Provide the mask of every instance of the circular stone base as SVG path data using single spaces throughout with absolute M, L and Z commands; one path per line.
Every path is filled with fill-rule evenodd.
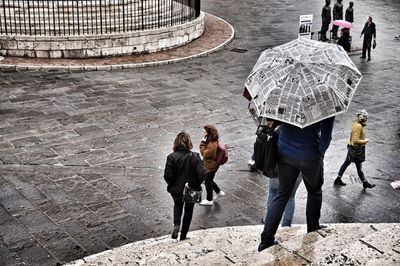
M 202 36 L 195 40 L 183 46 L 155 53 L 135 55 L 107 57 L 103 58 L 75 59 L 51 59 L 29 58 L 5 57 L 0 63 L 0 69 L 5 70 L 57 70 L 61 69 L 66 70 L 108 70 L 133 68 L 158 65 L 169 64 L 180 61 L 198 57 L 204 56 L 221 49 L 227 45 L 234 38 L 234 29 L 230 24 L 218 17 L 205 13 L 204 26 L 204 31 Z

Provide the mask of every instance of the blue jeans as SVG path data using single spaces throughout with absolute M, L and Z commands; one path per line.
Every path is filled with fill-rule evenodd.
M 293 218 L 295 206 L 295 195 L 298 188 L 300 184 L 302 179 L 300 175 L 296 181 L 296 183 L 293 189 L 284 211 L 282 222 L 282 226 L 291 226 Z M 269 187 L 266 201 L 264 221 L 267 213 L 268 208 L 277 194 L 279 185 L 279 178 L 268 178 L 268 187 Z
M 338 177 L 342 177 L 344 173 L 347 168 L 351 163 L 348 153 L 344 162 L 340 168 L 340 169 L 338 173 Z M 357 172 L 359 177 L 362 182 L 366 181 L 366 179 L 362 170 L 362 162 L 355 162 L 356 168 L 357 168 Z
M 313 231 L 320 227 L 319 221 L 322 202 L 322 186 L 324 181 L 323 176 L 323 157 L 312 160 L 297 160 L 289 157 L 279 156 L 278 162 L 279 174 L 279 183 L 278 192 L 269 206 L 264 225 L 264 229 L 261 235 L 261 243 L 273 243 L 275 236 L 277 230 L 285 208 L 288 201 L 291 195 L 297 179 L 300 173 L 301 173 L 306 188 L 308 193 L 306 207 L 307 231 Z

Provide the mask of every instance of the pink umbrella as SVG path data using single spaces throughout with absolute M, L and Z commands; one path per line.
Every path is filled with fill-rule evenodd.
M 352 28 L 352 23 L 344 20 L 334 20 L 333 22 L 333 26 L 334 25 L 345 28 L 350 28 L 348 29 Z

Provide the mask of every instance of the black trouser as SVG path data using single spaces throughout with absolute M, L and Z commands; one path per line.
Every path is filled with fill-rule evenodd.
M 325 40 L 327 39 L 326 34 L 326 33 L 329 29 L 329 23 L 322 23 L 321 30 L 320 29 L 321 37 L 320 36 L 321 40 Z
M 184 202 L 182 200 L 182 195 L 180 194 L 171 194 L 172 197 L 174 201 L 174 225 L 180 225 L 181 223 L 181 217 L 184 210 L 183 219 L 181 230 L 181 237 L 185 238 L 189 229 L 193 214 L 194 207 L 194 203 L 190 203 Z
M 279 174 L 279 184 L 277 196 L 273 200 L 268 209 L 265 222 L 264 229 L 261 235 L 261 243 L 273 243 L 275 235 L 284 211 L 286 205 L 290 197 L 298 176 L 301 171 L 304 183 L 308 193 L 306 209 L 306 214 L 308 231 L 312 231 L 320 227 L 319 222 L 322 199 L 323 171 L 323 157 L 313 160 L 298 160 L 286 157 L 279 156 L 278 162 Z
M 332 28 L 332 35 L 333 37 L 337 37 L 338 33 L 339 26 L 333 25 Z
M 217 193 L 219 193 L 221 191 L 217 184 L 213 181 L 216 173 L 216 171 L 212 172 L 210 172 L 206 174 L 205 184 L 206 190 L 206 194 L 207 194 L 206 198 L 208 201 L 212 201 L 213 199 L 213 190 Z
M 366 36 L 364 35 L 362 51 L 362 57 L 366 57 L 366 53 L 368 50 L 368 57 L 370 60 L 371 56 L 371 49 L 372 35 L 370 36 Z

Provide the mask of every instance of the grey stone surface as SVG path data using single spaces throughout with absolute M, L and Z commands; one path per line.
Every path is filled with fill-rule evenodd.
M 393 235 L 400 233 L 400 224 L 329 224 L 329 228 L 306 234 L 306 225 L 294 225 L 290 228 L 279 228 L 278 233 L 278 244 L 259 253 L 254 248 L 257 243 L 262 226 L 247 226 L 218 228 L 191 232 L 191 238 L 184 241 L 177 241 L 165 236 L 140 241 L 94 255 L 66 264 L 70 266 L 75 265 L 204 265 L 332 265 L 398 265 L 400 261 L 400 254 L 393 251 L 399 243 L 394 241 L 387 241 L 387 233 L 389 232 Z M 386 248 L 380 250 L 375 246 L 384 241 Z M 369 243 L 365 242 L 366 237 L 371 239 Z
M 311 13 L 315 15 L 314 30 L 319 29 L 321 2 L 316 0 L 306 0 L 302 4 L 291 1 L 271 1 L 268 5 L 261 1 L 206 1 L 202 2 L 204 11 L 220 16 L 235 27 L 237 37 L 224 49 L 206 57 L 169 65 L 139 69 L 89 72 L 71 71 L 15 71 L 15 67 L 0 72 L 0 249 L 4 254 L 4 264 L 56 265 L 136 241 L 168 235 L 172 227 L 172 200 L 166 189 L 163 174 L 166 155 L 171 152 L 174 138 L 181 129 L 189 131 L 197 151 L 203 124 L 214 123 L 221 132 L 221 140 L 229 145 L 230 159 L 217 173 L 216 182 L 228 195 L 210 207 L 196 206 L 191 230 L 230 226 L 259 225 L 264 211 L 266 180 L 262 175 L 248 170 L 247 162 L 252 152 L 255 128 L 247 112 L 247 102 L 242 96 L 244 81 L 262 50 L 297 38 L 298 15 Z M 336 118 L 332 144 L 325 157 L 325 179 L 321 223 L 395 223 L 400 221 L 400 193 L 389 186 L 391 182 L 399 179 L 400 107 L 399 42 L 392 38 L 398 34 L 400 3 L 394 0 L 383 0 L 377 9 L 375 1 L 366 0 L 356 6 L 356 22 L 352 33 L 355 44 L 360 45 L 359 33 L 367 15 L 373 14 L 378 30 L 378 47 L 372 51 L 372 62 L 359 60 L 359 54 L 352 54 L 351 58 L 363 74 L 363 79 L 348 112 Z M 347 187 L 333 187 L 333 181 L 346 153 L 346 145 L 355 111 L 365 107 L 370 114 L 367 136 L 370 140 L 367 150 L 367 161 L 362 165 L 367 176 L 377 187 L 364 191 L 358 181 L 354 164 L 349 167 L 344 177 Z M 302 184 L 296 196 L 295 224 L 305 224 L 306 192 Z M 246 248 L 255 253 L 260 230 Z M 217 255 L 214 261 L 223 264 L 225 258 Z

